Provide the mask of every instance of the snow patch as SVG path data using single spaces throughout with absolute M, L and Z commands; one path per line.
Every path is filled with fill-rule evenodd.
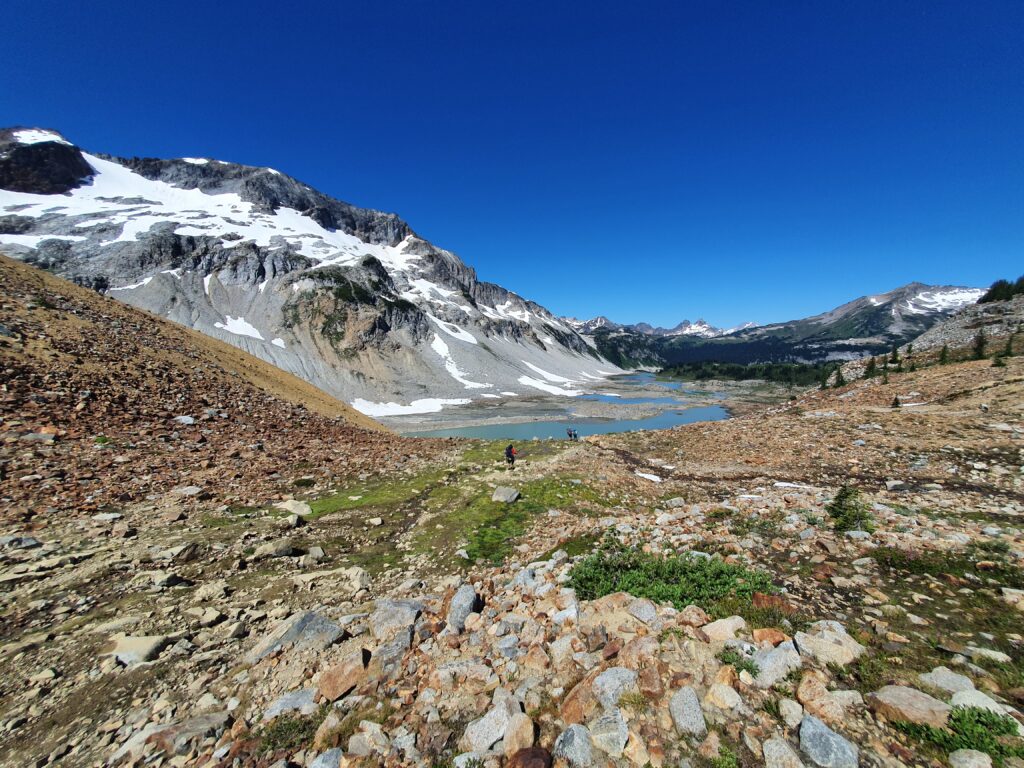
M 252 337 L 261 340 L 265 340 L 259 331 L 241 316 L 234 318 L 230 315 L 226 315 L 226 323 L 215 322 L 215 327 L 225 330 L 232 334 Z
M 373 417 L 408 415 L 440 412 L 447 405 L 463 405 L 472 402 L 467 398 L 446 399 L 436 398 L 428 398 L 415 400 L 406 406 L 395 402 L 381 403 L 374 403 L 361 398 L 354 400 L 351 404 L 356 410 L 366 415 Z
M 447 371 L 451 377 L 461 384 L 467 389 L 476 389 L 491 388 L 491 384 L 480 383 L 471 381 L 465 378 L 466 374 L 460 370 L 452 357 L 448 346 L 440 336 L 435 333 L 433 341 L 431 343 L 431 347 L 443 360 Z
M 141 281 L 137 283 L 126 286 L 111 288 L 108 290 L 113 291 L 123 291 L 136 289 L 148 285 L 153 279 L 153 275 L 145 278 Z
M 282 338 L 278 337 L 279 338 L 274 338 L 270 343 L 282 349 L 286 348 L 286 344 Z
M 974 304 L 984 293 L 982 289 L 960 288 L 946 290 L 930 291 L 923 291 L 907 301 L 906 311 L 912 314 L 922 314 L 951 311 L 970 304 Z
M 54 142 L 70 146 L 72 144 L 55 132 L 36 129 L 24 129 L 14 132 L 13 136 L 15 140 L 22 144 L 28 145 L 46 142 Z
M 204 276 L 203 281 L 204 292 L 209 298 L 210 294 L 210 285 L 213 275 L 211 274 Z
M 426 312 L 426 316 L 438 326 L 442 331 L 451 336 L 462 341 L 476 345 L 479 341 L 467 331 L 454 324 L 444 321 Z
M 637 471 L 636 470 L 635 474 L 640 477 L 656 483 L 661 483 L 663 479 L 656 475 Z
M 194 165 L 205 165 L 209 163 L 209 160 L 205 158 L 198 158 L 186 157 L 182 159 L 183 161 Z
M 32 248 L 37 248 L 43 242 L 49 240 L 55 240 L 71 242 L 76 242 L 85 240 L 85 236 L 47 235 L 32 235 L 0 234 L 0 243 L 11 245 L 17 245 Z
M 550 373 L 527 361 L 523 360 L 522 362 L 533 371 L 541 375 L 545 379 L 550 382 L 557 383 L 572 384 L 576 382 L 572 379 L 571 379 L 555 374 Z
M 519 383 L 543 391 L 556 395 L 573 397 L 580 396 L 581 392 L 574 390 L 561 388 L 537 379 L 525 375 L 518 378 Z

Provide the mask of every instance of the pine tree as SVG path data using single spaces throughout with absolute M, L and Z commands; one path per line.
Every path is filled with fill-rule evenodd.
M 836 378 L 834 386 L 838 388 L 846 385 L 841 366 L 836 369 Z
M 893 345 L 889 361 L 894 364 L 900 364 L 900 358 L 897 347 Z
M 996 355 L 993 360 L 993 367 L 1007 367 L 1004 358 L 1000 355 Z
M 980 329 L 975 337 L 973 347 L 973 360 L 981 360 L 985 358 L 985 353 L 987 345 L 987 338 L 983 329 Z
M 888 384 L 889 382 L 888 371 L 887 367 L 883 372 L 883 376 L 882 380 L 883 384 Z
M 1013 357 L 1013 344 L 1016 333 L 1011 333 L 1008 337 L 1003 351 L 1001 354 L 1002 357 Z
M 947 344 L 944 344 L 941 350 L 939 358 L 939 365 L 945 365 L 949 363 L 949 349 Z
M 877 374 L 877 367 L 875 358 L 871 357 L 868 362 L 865 368 L 864 373 L 864 378 L 867 379 L 874 378 Z

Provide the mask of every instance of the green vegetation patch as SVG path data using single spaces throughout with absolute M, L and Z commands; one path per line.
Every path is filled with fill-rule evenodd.
M 910 551 L 893 547 L 879 547 L 872 555 L 879 564 L 889 569 L 905 573 L 935 577 L 952 576 L 963 578 L 969 575 L 981 579 L 989 579 L 1012 588 L 1024 588 L 1024 570 L 1000 559 L 996 552 L 976 546 L 958 552 Z
M 960 749 L 969 749 L 984 752 L 992 757 L 994 765 L 1003 766 L 1007 757 L 1024 758 L 1024 741 L 1017 737 L 1018 725 L 1015 719 L 1007 715 L 1001 715 L 978 707 L 955 707 L 950 714 L 947 728 L 937 728 L 933 726 L 902 722 L 892 723 L 896 729 L 927 745 L 932 746 L 948 754 Z
M 326 708 L 320 713 L 306 717 L 299 717 L 284 715 L 276 718 L 257 733 L 260 740 L 261 749 L 265 752 L 271 752 L 279 750 L 294 750 L 311 742 L 316 732 L 326 715 Z
M 433 469 L 413 476 L 404 478 L 387 478 L 338 489 L 333 494 L 309 501 L 312 513 L 307 519 L 314 520 L 326 515 L 342 511 L 400 504 L 416 497 L 441 481 L 446 473 L 444 469 Z
M 752 659 L 745 656 L 738 651 L 732 648 L 727 648 L 720 652 L 717 657 L 723 664 L 733 666 L 737 672 L 747 671 L 752 676 L 757 676 L 760 670 L 756 662 Z
M 718 558 L 705 558 L 690 554 L 661 556 L 626 547 L 609 537 L 598 552 L 576 564 L 570 573 L 570 585 L 582 599 L 591 600 L 620 591 L 659 602 L 669 602 L 680 610 L 693 603 L 708 611 L 713 611 L 717 603 L 726 598 L 736 598 L 749 604 L 755 592 L 773 592 L 774 588 L 768 573 L 727 563 Z
M 598 545 L 600 541 L 600 537 L 595 534 L 590 534 L 564 540 L 550 550 L 538 559 L 541 560 L 549 560 L 557 551 L 565 551 L 567 555 L 571 558 L 592 552 Z
M 444 540 L 450 541 L 464 539 L 467 543 L 465 549 L 471 561 L 482 560 L 497 565 L 511 552 L 514 541 L 527 531 L 534 517 L 552 508 L 579 513 L 606 506 L 610 503 L 604 494 L 580 481 L 558 478 L 546 478 L 527 482 L 517 486 L 521 497 L 512 504 L 491 501 L 492 490 L 488 487 L 469 489 L 452 486 L 436 489 L 428 501 L 428 506 L 442 515 L 439 519 L 440 529 L 432 529 L 426 537 L 428 544 Z

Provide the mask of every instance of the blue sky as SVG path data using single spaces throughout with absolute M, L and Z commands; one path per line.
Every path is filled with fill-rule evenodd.
M 668 324 L 700 315 L 715 324 L 783 320 L 821 311 L 862 294 L 882 291 L 910 281 L 980 285 L 1024 270 L 1024 2 L 885 1 L 881 2 L 537 2 L 209 3 L 7 1 L 0 59 L 0 123 L 54 127 L 85 148 L 120 155 L 203 156 L 276 167 L 338 198 L 399 213 L 424 237 L 461 255 L 481 275 L 561 313 Z

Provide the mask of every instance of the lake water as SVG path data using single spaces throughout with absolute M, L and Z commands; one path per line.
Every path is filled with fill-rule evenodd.
M 421 437 L 463 437 L 467 438 L 525 440 L 554 438 L 565 439 L 567 428 L 575 428 L 580 436 L 614 433 L 636 430 L 648 430 L 665 429 L 688 423 L 728 419 L 728 411 L 719 404 L 666 411 L 652 417 L 640 419 L 590 419 L 573 422 L 564 420 L 484 425 L 406 433 L 410 436 Z M 650 402 L 639 397 L 636 402 Z M 609 399 L 619 401 L 617 397 Z

